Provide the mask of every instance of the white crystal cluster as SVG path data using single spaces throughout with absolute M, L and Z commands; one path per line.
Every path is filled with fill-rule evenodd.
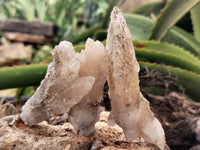
M 109 71 L 108 80 L 109 92 L 109 96 L 111 100 L 111 111 L 110 118 L 111 122 L 116 122 L 123 130 L 125 134 L 127 140 L 130 141 L 137 137 L 142 137 L 148 142 L 157 145 L 161 148 L 163 148 L 165 144 L 165 140 L 164 131 L 159 121 L 155 118 L 154 114 L 150 110 L 149 102 L 145 99 L 140 91 L 138 74 L 139 70 L 139 66 L 137 60 L 136 60 L 130 32 L 127 26 L 124 18 L 119 9 L 115 7 L 112 12 L 110 25 L 108 31 L 107 39 L 106 44 L 106 48 L 108 52 L 109 62 Z
M 70 121 L 76 130 L 81 135 L 88 135 L 92 134 L 95 130 L 95 128 L 94 127 L 99 118 L 99 105 L 103 97 L 103 88 L 107 78 L 108 64 L 107 54 L 104 47 L 99 41 L 95 42 L 93 40 L 89 39 L 88 39 L 85 46 L 85 50 L 80 53 L 81 63 L 80 73 L 79 71 L 80 76 L 93 76 L 95 79 L 95 81 L 92 88 L 89 93 L 82 98 L 82 100 L 69 111 L 69 117 Z
M 123 130 L 128 141 L 130 141 L 137 137 L 143 137 L 148 142 L 157 145 L 162 149 L 165 144 L 165 140 L 163 128 L 150 109 L 148 101 L 143 96 L 140 92 L 138 72 L 139 72 L 139 66 L 136 59 L 131 37 L 130 32 L 122 15 L 117 7 L 115 7 L 112 12 L 110 25 L 108 30 L 108 34 L 106 44 L 106 51 L 102 44 L 98 41 L 94 42 L 91 38 L 86 41 L 85 50 L 82 50 L 81 53 L 76 53 L 71 43 L 65 41 L 56 46 L 53 54 L 54 60 L 48 67 L 47 74 L 34 94 L 23 107 L 22 110 L 21 117 L 25 124 L 30 125 L 36 124 L 53 116 L 67 113 L 69 117 L 69 120 L 79 134 L 87 136 L 92 134 L 95 130 L 95 123 L 98 121 L 100 112 L 99 105 L 103 96 L 103 90 L 106 80 L 108 81 L 109 89 L 109 94 L 111 101 L 111 106 L 112 110 L 109 119 L 113 122 L 117 123 Z
M 80 69 L 81 63 L 78 58 L 80 54 L 76 53 L 74 49 L 72 43 L 63 41 L 59 45 L 55 47 L 53 55 L 54 59 L 52 63 L 48 67 L 47 73 L 44 79 L 41 84 L 37 89 L 33 96 L 29 99 L 22 109 L 21 117 L 25 124 L 31 125 L 36 124 L 53 116 L 69 112 L 71 107 L 81 102 L 84 96 L 90 92 L 95 81 L 95 77 L 91 76 L 80 76 Z

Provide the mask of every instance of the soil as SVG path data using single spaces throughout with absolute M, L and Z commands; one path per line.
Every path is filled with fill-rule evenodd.
M 166 139 L 166 141 L 169 147 L 173 150 L 187 150 L 195 146 L 200 144 L 200 103 L 189 103 L 185 98 L 180 96 L 176 93 L 173 92 L 167 96 L 164 97 L 147 94 L 145 95 L 148 100 L 150 101 L 152 110 L 160 121 L 165 131 Z
M 72 126 L 67 122 L 67 118 L 62 116 L 57 116 L 52 118 L 47 122 L 43 122 L 37 125 L 29 127 L 25 125 L 19 118 L 15 119 L 18 115 L 11 116 L 7 116 L 0 119 L 0 138 L 1 136 L 0 145 L 0 149 L 69 149 L 103 149 L 101 150 L 110 149 L 134 149 L 155 150 L 159 149 L 156 146 L 146 143 L 140 139 L 135 140 L 131 143 L 126 142 L 122 129 L 118 126 L 111 127 L 107 124 L 107 120 L 109 112 L 108 111 L 102 113 L 101 117 L 96 127 L 96 132 L 92 135 L 88 137 L 84 137 L 76 134 Z M 171 150 L 199 150 L 200 144 L 200 103 L 190 103 L 184 98 L 173 92 L 166 96 L 156 96 L 149 94 L 143 93 L 146 98 L 150 101 L 152 111 L 154 112 L 156 116 L 160 121 L 165 131 L 166 137 L 166 141 Z M 104 98 L 107 109 L 111 109 L 109 104 L 109 100 L 105 92 Z
M 26 126 L 23 122 L 18 115 L 8 116 L 14 119 L 6 119 L 9 117 L 3 117 L 5 118 L 0 119 L 0 149 L 4 150 L 8 150 L 12 149 L 16 150 L 27 149 L 36 150 L 40 149 L 44 150 L 48 149 L 59 150 L 63 149 L 68 150 L 89 150 L 87 149 L 96 150 L 123 150 L 127 149 L 134 150 L 141 150 L 139 149 L 148 150 L 159 150 L 159 148 L 153 145 L 146 143 L 140 139 L 136 139 L 136 140 L 130 143 L 126 142 L 125 137 L 121 128 L 117 125 L 112 127 L 107 124 L 107 119 L 110 112 L 103 112 L 98 123 L 96 125 L 96 130 L 94 134 L 88 137 L 77 135 L 70 123 L 64 122 L 60 122 L 61 116 L 55 117 L 53 122 L 55 123 L 57 119 L 57 121 L 61 123 L 61 125 L 52 125 L 49 123 L 44 121 L 37 125 L 31 126 Z M 168 150 L 167 146 L 165 150 Z

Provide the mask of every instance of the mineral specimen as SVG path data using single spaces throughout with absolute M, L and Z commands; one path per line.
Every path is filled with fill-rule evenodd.
M 95 81 L 91 91 L 85 96 L 83 98 L 80 103 L 79 103 L 70 109 L 69 116 L 70 121 L 76 130 L 81 135 L 87 135 L 85 136 L 92 134 L 95 130 L 94 124 L 98 121 L 99 117 L 99 104 L 101 101 L 103 97 L 103 88 L 106 81 L 108 68 L 108 62 L 107 55 L 106 51 L 104 47 L 99 41 L 95 42 L 92 39 L 88 39 L 85 46 L 85 50 L 81 52 L 79 58 L 82 58 L 81 63 L 80 71 L 79 75 L 82 76 L 91 76 L 95 77 Z
M 159 146 L 160 148 L 164 148 L 165 142 L 164 132 L 162 126 L 151 111 L 150 108 L 149 103 L 143 96 L 140 92 L 138 74 L 139 70 L 139 66 L 137 60 L 136 60 L 130 32 L 126 24 L 125 20 L 117 7 L 115 7 L 112 12 L 111 17 L 111 21 L 109 26 L 106 44 L 106 48 L 108 52 L 109 60 L 109 71 L 108 80 L 109 92 L 109 96 L 111 100 L 111 110 L 110 119 L 115 121 L 123 130 L 125 134 L 127 140 L 130 141 L 139 136 L 143 137 L 147 142 L 152 143 Z
M 163 149 L 165 144 L 165 138 L 163 128 L 150 109 L 149 102 L 145 99 L 140 91 L 138 74 L 139 70 L 139 66 L 136 59 L 130 32 L 122 15 L 117 7 L 115 7 L 112 12 L 110 25 L 108 31 L 106 46 L 106 51 L 102 44 L 98 41 L 94 42 L 92 39 L 88 39 L 84 50 L 80 53 L 76 53 L 71 43 L 65 41 L 56 46 L 53 54 L 54 60 L 48 67 L 47 74 L 34 94 L 23 107 L 22 110 L 21 117 L 25 124 L 30 125 L 36 124 L 53 116 L 61 114 L 68 114 L 69 120 L 73 127 L 79 134 L 87 136 L 92 134 L 95 130 L 95 124 L 99 118 L 99 103 L 101 102 L 103 95 L 103 90 L 106 80 L 108 81 L 109 89 L 109 96 L 111 100 L 111 113 L 109 118 L 120 126 L 125 134 L 127 141 L 130 141 L 138 137 L 143 137 L 147 142 L 152 143 Z
M 94 83 L 95 78 L 91 76 L 80 77 L 79 73 L 80 67 L 80 61 L 78 58 L 79 53 L 75 53 L 73 46 L 70 42 L 60 42 L 60 44 L 55 47 L 53 55 L 54 59 L 52 63 L 48 67 L 47 73 L 44 79 L 41 84 L 37 89 L 33 96 L 29 99 L 22 109 L 21 117 L 25 124 L 30 125 L 36 124 L 44 120 L 47 120 L 49 117 L 69 112 L 70 108 L 80 102 L 83 98 L 83 97 L 89 93 Z

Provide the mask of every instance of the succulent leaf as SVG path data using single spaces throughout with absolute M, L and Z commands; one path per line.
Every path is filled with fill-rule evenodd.
M 44 77 L 46 73 L 47 67 L 47 65 L 37 64 L 39 65 L 29 65 L 25 66 L 13 67 L 8 68 L 8 67 L 0 69 L 0 89 L 14 88 L 19 87 L 24 87 L 28 86 L 39 85 L 41 81 Z
M 169 29 L 185 14 L 194 6 L 200 1 L 198 0 L 170 0 L 167 4 L 163 11 L 161 13 L 157 20 L 157 21 L 152 30 L 152 31 L 151 35 L 149 39 L 160 40 L 164 37 Z
M 169 66 L 161 65 L 159 65 L 155 63 L 151 63 L 139 62 L 141 70 L 144 70 L 146 65 L 149 69 L 154 69 L 162 73 L 170 75 L 178 78 L 178 80 L 182 86 L 183 87 L 185 88 L 185 93 L 194 100 L 200 102 L 200 96 L 199 92 L 200 86 L 200 75 L 197 74 L 193 72 L 178 68 Z
M 164 8 L 165 4 L 166 3 L 160 2 L 151 2 L 153 3 L 149 3 L 141 6 L 133 10 L 131 13 L 144 15 L 145 16 L 149 16 L 153 15 L 158 16 L 160 14 L 160 10 Z
M 200 16 L 199 18 L 200 10 L 200 2 L 193 8 L 192 8 L 190 12 L 191 12 L 191 16 L 193 27 L 194 35 L 197 40 L 200 41 Z
M 166 43 L 166 42 L 150 41 L 136 41 L 134 40 L 133 42 L 135 49 L 144 49 L 142 48 L 146 49 L 153 50 L 166 53 L 178 56 L 188 60 L 195 64 L 200 65 L 200 60 L 192 54 L 184 49 L 180 47 L 173 44 Z

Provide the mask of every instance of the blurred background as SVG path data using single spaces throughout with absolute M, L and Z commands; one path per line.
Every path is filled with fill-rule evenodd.
M 0 0 L 0 68 L 16 66 L 35 64 L 43 62 L 50 62 L 52 54 L 53 47 L 62 40 L 68 40 L 76 44 L 83 44 L 89 36 L 96 40 L 95 34 L 98 31 L 106 31 L 109 20 L 109 14 L 113 6 L 117 5 L 121 8 L 122 12 L 127 13 L 144 4 L 152 2 L 163 2 L 160 0 L 129 0 L 121 1 L 117 0 L 116 2 L 109 0 L 41 0 Z M 17 88 L 11 89 L 7 90 L 0 90 L 0 98 L 6 97 L 6 99 L 15 99 Z M 22 95 L 27 94 L 28 97 L 34 93 L 34 90 L 31 93 L 18 92 L 22 94 Z M 2 84 L 1 89 L 8 88 Z M 105 40 L 105 35 L 102 36 L 101 40 Z M 31 87 L 30 89 L 35 89 Z
M 198 0 L 186 1 L 188 0 L 97 0 L 25 0 L 1 0 L 0 4 L 0 94 L 1 102 L 14 101 L 20 102 L 25 101 L 32 95 L 42 79 L 43 79 L 46 72 L 47 64 L 52 61 L 52 51 L 55 45 L 63 40 L 67 40 L 73 43 L 76 51 L 80 51 L 84 46 L 85 41 L 88 37 L 105 42 L 110 18 L 110 14 L 114 6 L 118 6 L 123 13 L 131 33 L 138 61 L 140 61 L 141 72 L 140 73 L 142 90 L 149 93 L 163 96 L 173 91 L 175 91 L 184 96 L 190 101 L 200 101 L 199 88 L 200 90 L 200 62 L 199 58 L 200 46 L 200 19 L 199 15 L 200 6 Z
M 47 66 L 52 60 L 52 53 L 54 46 L 63 40 L 67 40 L 73 43 L 77 52 L 84 48 L 85 41 L 89 37 L 95 40 L 99 40 L 105 45 L 105 41 L 110 18 L 110 14 L 114 6 L 118 6 L 121 10 L 126 20 L 128 26 L 130 30 L 137 59 L 140 65 L 140 86 L 143 93 L 164 97 L 168 95 L 172 92 L 184 97 L 189 104 L 199 105 L 200 99 L 200 4 L 199 0 L 97 0 L 4 0 L 0 0 L 0 117 L 15 114 L 20 112 L 22 106 L 35 91 L 46 74 Z M 107 91 L 108 87 L 105 85 L 105 96 L 104 100 L 108 100 Z M 181 150 L 188 149 L 187 141 L 185 146 L 182 144 Z M 200 112 L 199 107 L 192 112 Z M 105 105 L 109 105 L 109 101 L 105 101 Z M 178 111 L 178 103 L 176 108 Z

